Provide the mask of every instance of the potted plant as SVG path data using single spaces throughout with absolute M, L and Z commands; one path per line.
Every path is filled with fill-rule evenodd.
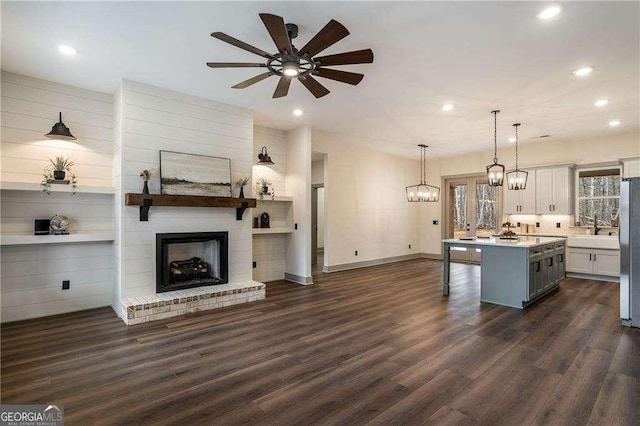
M 236 186 L 240 187 L 239 198 L 244 198 L 244 193 L 243 188 L 250 180 L 250 176 L 246 176 L 246 177 L 241 178 L 236 181 Z
M 74 164 L 74 162 L 62 156 L 56 156 L 55 159 L 49 159 L 50 164 L 43 169 L 43 180 L 41 183 L 43 192 L 50 194 L 50 184 L 72 184 L 72 194 L 76 194 L 77 180 L 71 169 Z M 68 172 L 72 178 L 69 180 L 65 180 L 66 174 Z
M 265 195 L 270 195 L 273 200 L 275 196 L 275 191 L 272 183 L 269 179 L 265 178 L 259 178 L 256 182 L 256 193 L 261 201 Z
M 143 182 L 143 189 L 142 193 L 145 194 L 149 194 L 148 183 L 148 181 L 153 174 L 157 171 L 157 167 L 153 167 L 153 168 L 144 170 L 138 175 L 142 178 Z
M 71 172 L 71 168 L 74 164 L 74 162 L 69 160 L 70 159 L 56 155 L 55 159 L 49 159 L 53 169 L 53 176 L 55 180 L 64 180 L 66 175 L 66 171 Z

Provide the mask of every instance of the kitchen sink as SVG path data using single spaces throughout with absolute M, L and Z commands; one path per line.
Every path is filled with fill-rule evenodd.
M 606 235 L 583 235 L 579 236 L 568 236 L 567 241 L 567 247 L 589 248 L 610 249 L 619 249 L 619 241 L 617 235 L 612 236 Z

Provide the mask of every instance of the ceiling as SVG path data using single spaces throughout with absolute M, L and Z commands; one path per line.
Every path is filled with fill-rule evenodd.
M 546 142 L 638 132 L 640 109 L 640 4 L 636 2 L 564 2 L 560 16 L 545 22 L 535 17 L 548 4 L 540 2 L 167 2 L 50 2 L 2 2 L 2 69 L 9 71 L 113 94 L 121 77 L 252 109 L 258 124 L 287 130 L 305 124 L 395 154 L 418 158 L 417 142 L 430 144 L 429 156 L 445 156 L 492 149 L 493 132 L 491 110 L 499 108 L 498 146 L 507 146 L 514 121 L 523 122 L 519 130 L 521 143 L 532 143 L 538 135 L 551 134 Z M 332 18 L 344 24 L 352 34 L 321 53 L 326 54 L 369 48 L 375 52 L 374 64 L 334 67 L 366 74 L 358 87 L 318 78 L 332 93 L 317 100 L 300 84 L 295 82 L 286 98 L 271 99 L 278 78 L 273 77 L 240 91 L 230 86 L 260 73 L 261 69 L 208 69 L 206 62 L 259 62 L 261 58 L 208 36 L 218 30 L 271 53 L 277 51 L 259 18 L 260 11 L 276 14 L 299 26 L 299 37 L 293 42 L 300 47 Z M 56 48 L 61 42 L 76 47 L 80 53 L 72 58 L 61 55 Z M 580 78 L 571 73 L 581 66 L 593 66 L 593 74 Z M 455 104 L 455 110 L 445 113 L 440 109 L 445 102 Z M 592 104 L 603 97 L 611 102 L 600 109 Z M 305 110 L 302 118 L 291 115 L 294 107 Z M 623 123 L 613 129 L 607 123 L 614 118 Z

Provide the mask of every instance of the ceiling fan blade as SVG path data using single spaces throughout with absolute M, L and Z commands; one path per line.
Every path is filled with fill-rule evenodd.
M 281 76 L 275 91 L 272 97 L 274 98 L 278 98 L 287 96 L 291 82 L 291 78 L 285 76 Z
M 234 38 L 224 33 L 220 32 L 212 32 L 211 36 L 234 46 L 258 55 L 262 56 L 266 58 L 270 58 L 273 56 L 267 52 Z
M 243 63 L 221 62 L 207 62 L 207 66 L 211 68 L 233 68 L 256 67 L 266 67 L 266 64 L 260 63 Z
M 298 79 L 316 98 L 319 98 L 326 95 L 330 93 L 330 91 L 311 76 L 307 75 Z
M 327 48 L 349 35 L 349 31 L 340 23 L 333 19 L 323 27 L 299 52 L 303 54 L 307 54 L 311 57 Z
M 345 83 L 356 85 L 361 82 L 364 76 L 363 74 L 349 72 L 331 69 L 323 68 L 318 68 L 314 74 L 320 77 L 326 78 Z
M 280 52 L 284 52 L 291 54 L 293 51 L 283 18 L 276 15 L 265 13 L 260 13 L 259 15 L 263 22 L 266 28 Z
M 231 87 L 237 89 L 242 89 L 254 84 L 267 78 L 272 75 L 274 74 L 270 72 L 265 72 L 267 73 L 260 74 L 251 78 L 241 82 Z
M 372 63 L 374 58 L 373 53 L 371 49 L 366 49 L 364 50 L 354 51 L 337 54 L 314 58 L 314 61 L 319 63 L 320 66 L 335 65 L 362 64 L 360 63 Z

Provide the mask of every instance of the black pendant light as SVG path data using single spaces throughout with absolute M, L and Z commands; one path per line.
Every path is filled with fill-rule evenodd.
M 64 140 L 76 140 L 77 138 L 72 135 L 69 129 L 62 121 L 61 111 L 59 114 L 59 122 L 53 125 L 52 129 L 49 133 L 44 135 L 48 138 Z
M 441 188 L 426 184 L 426 149 L 429 146 L 422 144 L 417 145 L 421 148 L 421 180 L 419 184 L 406 187 L 406 191 L 407 201 L 412 202 L 438 202 L 439 200 L 440 189 Z
M 497 151 L 497 114 L 501 111 L 495 110 L 490 113 L 494 114 L 494 153 L 493 164 L 486 166 L 488 182 L 488 186 L 503 186 L 504 173 L 505 169 L 504 165 L 498 164 Z
M 528 176 L 528 172 L 524 171 L 518 169 L 518 128 L 522 123 L 516 123 L 512 125 L 515 127 L 516 137 L 516 144 L 515 148 L 516 152 L 516 165 L 515 170 L 511 171 L 506 174 L 507 178 L 508 190 L 522 190 L 526 189 L 527 180 Z
M 266 146 L 263 146 L 260 153 L 258 154 L 258 158 L 259 160 L 257 164 L 262 165 L 272 165 L 274 164 L 269 155 L 268 154 Z

